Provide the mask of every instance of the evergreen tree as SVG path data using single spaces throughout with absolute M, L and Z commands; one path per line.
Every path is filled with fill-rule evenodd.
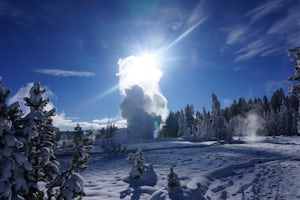
M 85 164 L 88 160 L 90 155 L 86 152 L 92 148 L 90 138 L 92 132 L 85 134 L 78 123 L 76 128 L 75 126 L 76 136 L 74 140 L 75 144 L 75 154 L 67 169 L 61 173 L 52 181 L 48 185 L 48 191 L 47 191 L 49 199 L 64 199 L 68 200 L 77 199 L 81 199 L 85 195 L 84 190 L 84 181 L 79 173 L 87 168 Z
M 185 115 L 182 109 L 179 114 L 178 121 L 178 136 L 180 136 L 180 137 L 185 135 L 187 131 L 187 127 L 185 117 Z
M 30 91 L 30 96 L 24 98 L 26 105 L 30 107 L 30 113 L 23 117 L 18 103 L 14 103 L 9 106 L 6 105 L 6 99 L 9 94 L 9 90 L 2 88 L 2 78 L 0 77 L 0 175 L 0 199 L 47 199 L 68 199 L 81 198 L 83 195 L 83 179 L 77 172 L 85 168 L 84 164 L 88 158 L 88 154 L 84 151 L 89 147 L 90 141 L 90 137 L 79 138 L 76 142 L 76 154 L 69 168 L 62 173 L 59 173 L 59 164 L 54 155 L 53 148 L 55 139 L 55 134 L 58 129 L 52 126 L 52 121 L 51 116 L 54 115 L 55 109 L 48 111 L 44 109 L 50 99 L 43 99 L 43 95 L 46 89 L 40 89 L 40 83 L 35 83 Z M 83 131 L 79 128 L 78 131 Z
M 168 173 L 167 178 L 168 182 L 167 184 L 169 189 L 176 189 L 180 187 L 180 180 L 177 174 L 174 172 L 173 167 L 170 167 L 170 171 Z
M 44 99 L 43 94 L 45 93 L 45 89 L 40 89 L 40 85 L 37 81 L 33 86 L 30 91 L 30 98 L 26 97 L 24 98 L 26 105 L 30 107 L 30 113 L 26 115 L 23 120 L 24 132 L 24 138 L 27 138 L 22 142 L 24 143 L 23 150 L 30 163 L 32 166 L 32 170 L 27 176 L 27 181 L 29 184 L 29 192 L 25 195 L 27 199 L 42 199 L 45 195 L 43 189 L 40 188 L 38 184 L 45 184 L 45 185 L 55 178 L 59 173 L 59 164 L 55 156 L 53 151 L 55 139 L 56 132 L 58 129 L 52 126 L 52 121 L 51 116 L 53 116 L 55 112 L 55 108 L 49 111 L 45 111 L 45 107 L 49 101 L 49 99 Z
M 213 134 L 217 140 L 225 140 L 230 139 L 226 137 L 228 136 L 227 135 L 226 130 L 224 123 L 224 119 L 221 112 L 220 103 L 215 93 L 212 93 L 212 130 Z
M 291 95 L 290 96 L 290 100 L 289 98 L 290 104 L 290 106 L 292 110 L 298 111 L 299 107 L 299 101 L 297 96 L 293 94 Z
M 264 95 L 263 100 L 263 109 L 265 114 L 269 113 L 270 111 L 270 106 L 268 98 L 267 99 L 266 95 Z
M 241 115 L 245 116 L 248 111 L 249 111 L 249 107 L 245 99 L 243 98 L 239 98 L 237 106 L 238 108 L 238 114 Z
M 268 134 L 274 137 L 275 136 L 278 134 L 279 126 L 278 113 L 272 108 L 269 114 L 268 113 L 267 122 L 267 126 Z
M 255 98 L 253 102 L 253 104 L 251 110 L 251 111 L 260 115 L 261 116 L 263 116 L 264 111 L 263 107 L 263 103 L 261 99 L 259 98 Z
M 189 105 L 189 103 L 185 108 L 185 116 L 187 131 L 185 134 L 188 138 L 189 137 L 196 135 L 195 120 L 194 114 L 195 114 L 193 105 Z
M 282 100 L 282 103 L 279 114 L 279 119 L 278 124 L 279 122 L 278 129 L 278 133 L 276 134 L 283 135 L 290 135 L 291 131 L 291 121 L 292 119 L 290 113 L 288 101 L 288 98 L 285 98 L 283 102 Z
M 170 110 L 169 116 L 168 116 L 162 129 L 160 132 L 160 136 L 163 137 L 169 137 L 173 138 L 178 136 L 178 114 L 171 111 Z
M 24 170 L 30 170 L 31 166 L 23 154 L 18 152 L 21 147 L 22 147 L 22 143 L 18 139 L 15 134 L 16 129 L 18 129 L 18 123 L 20 118 L 22 114 L 18 103 L 14 103 L 7 107 L 6 100 L 10 93 L 10 89 L 5 89 L 2 85 L 2 77 L 0 77 L 0 162 L 0 199 L 19 199 L 23 197 L 19 195 L 24 191 L 28 191 L 28 186 L 26 182 L 22 176 L 19 176 L 19 173 Z
M 203 107 L 203 123 L 201 129 L 201 137 L 205 139 L 206 140 L 211 140 L 212 138 L 212 134 L 211 125 L 210 121 L 211 121 L 209 112 L 206 111 L 205 107 Z
M 238 108 L 238 106 L 236 100 L 234 100 L 230 108 L 230 114 L 231 118 L 232 118 L 240 114 Z
M 273 94 L 270 101 L 270 105 L 273 110 L 277 113 L 280 111 L 280 108 L 285 98 L 285 96 L 284 92 L 282 88 L 281 88 L 277 90 L 273 93 Z

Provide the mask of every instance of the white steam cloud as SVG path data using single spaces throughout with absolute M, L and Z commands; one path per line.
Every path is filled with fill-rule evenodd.
M 155 137 L 155 132 L 161 123 L 168 116 L 167 101 L 159 88 L 159 81 L 162 75 L 162 71 L 155 67 L 155 63 L 151 63 L 151 61 L 141 57 L 130 56 L 124 59 L 120 59 L 118 63 L 119 67 L 119 73 L 117 74 L 119 78 L 119 88 L 123 98 L 120 105 L 121 116 L 126 119 L 128 128 L 133 137 L 140 139 L 149 139 Z
M 246 136 L 248 141 L 254 142 L 259 140 L 258 135 L 263 129 L 263 125 L 264 121 L 262 117 L 256 113 L 254 112 L 250 112 L 244 117 L 238 116 L 233 120 L 235 121 L 234 124 L 235 134 L 241 137 Z

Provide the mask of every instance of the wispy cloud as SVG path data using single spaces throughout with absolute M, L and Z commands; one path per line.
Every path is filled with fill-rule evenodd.
M 283 18 L 277 21 L 268 29 L 267 34 L 274 34 L 282 36 L 284 36 L 286 45 L 293 46 L 299 46 L 300 44 L 300 11 L 299 13 L 300 8 L 300 4 L 290 8 L 287 15 Z
M 231 27 L 227 27 L 228 34 L 226 43 L 231 45 L 232 48 L 239 48 L 234 52 L 235 56 L 234 61 L 239 62 L 251 59 L 257 57 L 263 57 L 272 55 L 285 53 L 288 48 L 300 45 L 300 6 L 299 2 L 295 1 L 273 0 L 275 1 L 269 1 L 253 9 L 244 15 L 244 17 L 240 20 L 244 22 L 239 25 L 235 25 Z M 275 13 L 280 12 L 282 13 L 275 18 L 271 15 Z
M 264 56 L 271 52 L 274 52 L 275 47 L 274 44 L 269 41 L 265 38 L 264 38 L 252 42 L 245 47 L 244 47 L 234 53 L 238 55 L 235 59 L 236 62 L 247 60 L 259 55 Z
M 44 23 L 50 25 L 54 25 L 53 16 L 57 15 L 58 7 L 52 3 L 52 4 L 45 2 L 39 4 L 35 4 L 36 8 L 35 11 L 38 10 L 37 12 L 33 12 L 32 7 L 22 7 L 16 3 L 12 1 L 0 1 L 0 17 L 4 17 L 16 24 L 27 28 L 31 28 L 40 23 Z
M 67 77 L 71 76 L 88 77 L 92 77 L 96 75 L 96 74 L 92 72 L 78 71 L 70 71 L 58 69 L 35 69 L 34 71 L 38 73 L 46 74 L 49 75 L 58 76 Z
M 259 20 L 266 16 L 279 10 L 283 8 L 281 7 L 287 2 L 284 0 L 271 0 L 257 7 L 245 14 L 245 16 L 250 18 L 250 22 L 251 24 L 254 23 Z
M 227 38 L 227 44 L 231 44 L 239 40 L 243 35 L 246 31 L 247 30 L 247 26 L 236 26 L 238 27 L 231 28 L 229 32 L 229 34 Z

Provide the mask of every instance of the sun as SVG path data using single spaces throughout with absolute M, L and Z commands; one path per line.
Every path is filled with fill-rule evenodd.
M 132 77 L 133 81 L 141 82 L 139 81 L 146 82 L 158 82 L 162 75 L 162 72 L 158 69 L 157 64 L 157 62 L 156 57 L 148 54 L 144 54 L 146 55 L 138 56 L 134 61 L 133 66 Z
M 136 56 L 131 56 L 125 59 L 126 60 L 121 60 L 119 61 L 119 65 L 120 67 L 118 77 L 119 75 L 123 83 L 121 84 L 124 88 L 129 88 L 133 86 L 134 85 L 138 85 L 144 88 L 149 88 L 149 86 L 158 84 L 159 81 L 162 76 L 162 72 L 158 67 L 158 61 L 154 55 L 148 54 L 142 54 L 144 55 Z

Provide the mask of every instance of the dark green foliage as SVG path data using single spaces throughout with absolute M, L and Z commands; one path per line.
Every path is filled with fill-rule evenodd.
M 180 186 L 180 180 L 177 174 L 174 172 L 173 167 L 170 167 L 170 171 L 168 173 L 167 178 L 168 182 L 167 184 L 169 189 L 173 189 L 181 187 Z
M 174 112 L 171 111 L 168 116 L 162 129 L 159 134 L 160 137 L 173 138 L 178 137 L 178 131 L 179 127 L 178 126 L 178 122 L 179 112 L 174 113 Z
M 270 105 L 272 109 L 276 112 L 279 112 L 280 110 L 281 105 L 285 98 L 285 96 L 284 92 L 282 88 L 281 88 L 277 90 L 273 93 L 273 94 L 270 101 Z

